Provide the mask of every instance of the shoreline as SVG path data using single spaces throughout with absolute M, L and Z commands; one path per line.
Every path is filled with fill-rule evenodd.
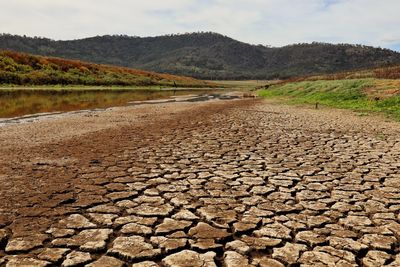
M 134 101 L 127 102 L 125 105 L 107 107 L 103 108 L 81 109 L 70 111 L 63 111 L 45 112 L 29 114 L 21 116 L 6 118 L 0 118 L 0 128 L 10 124 L 28 123 L 31 122 L 36 121 L 39 119 L 52 118 L 60 116 L 65 116 L 73 114 L 87 113 L 103 111 L 119 107 L 126 107 L 138 105 L 147 105 L 162 104 L 171 103 L 194 102 L 200 102 L 214 100 L 228 100 L 240 98 L 237 94 L 233 92 L 229 92 L 231 93 L 219 94 L 193 95 L 193 94 L 186 95 L 172 96 L 168 98 L 162 98 L 150 100 Z

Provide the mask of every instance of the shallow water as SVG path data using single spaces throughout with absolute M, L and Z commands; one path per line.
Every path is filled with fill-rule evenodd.
M 107 90 L 85 90 L 67 89 L 63 90 L 13 89 L 8 90 L 0 90 L 0 118 L 9 118 L 22 116 L 32 114 L 52 112 L 63 112 L 88 109 L 113 107 L 114 106 L 122 106 L 134 101 L 139 101 L 161 99 L 166 99 L 174 96 L 187 95 L 199 95 L 216 92 L 216 90 L 198 89 L 162 90 L 126 90 L 117 90 L 113 89 Z

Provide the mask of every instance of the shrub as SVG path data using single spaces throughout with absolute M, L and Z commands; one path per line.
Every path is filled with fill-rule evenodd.
M 125 85 L 123 86 L 134 85 L 146 86 L 155 84 L 166 85 L 175 82 L 184 86 L 197 85 L 204 86 L 204 82 L 198 81 L 192 78 L 161 74 L 126 68 L 104 65 L 92 64 L 79 61 L 68 60 L 59 58 L 53 58 L 43 57 L 9 51 L 0 52 L 0 66 L 1 78 L 0 83 L 7 84 L 30 85 L 52 85 L 57 84 L 66 85 L 70 84 L 95 85 Z

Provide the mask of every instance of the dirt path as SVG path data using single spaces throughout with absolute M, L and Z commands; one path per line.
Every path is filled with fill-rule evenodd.
M 21 266 L 25 263 L 35 266 L 59 265 L 78 266 L 91 263 L 95 266 L 123 266 L 127 263 L 136 263 L 132 266 L 271 266 L 400 266 L 399 242 L 400 234 L 400 125 L 369 117 L 358 117 L 348 111 L 316 110 L 276 105 L 256 100 L 234 100 L 199 103 L 164 104 L 111 109 L 107 111 L 78 114 L 0 128 L 0 265 Z

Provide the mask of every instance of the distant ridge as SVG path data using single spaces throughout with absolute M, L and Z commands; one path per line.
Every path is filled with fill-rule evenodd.
M 400 64 L 400 53 L 391 50 L 360 45 L 318 43 L 304 44 L 296 44 L 277 48 L 258 45 L 250 45 L 216 33 L 206 32 L 194 33 L 153 37 L 132 37 L 119 35 L 113 36 L 101 36 L 69 41 L 56 41 L 45 38 L 35 38 L 6 34 L 0 35 L 0 49 L 8 49 L 40 55 L 60 57 L 141 69 L 163 73 L 189 76 L 205 79 L 259 79 L 286 78 L 296 76 L 322 74 L 385 66 L 389 65 Z

